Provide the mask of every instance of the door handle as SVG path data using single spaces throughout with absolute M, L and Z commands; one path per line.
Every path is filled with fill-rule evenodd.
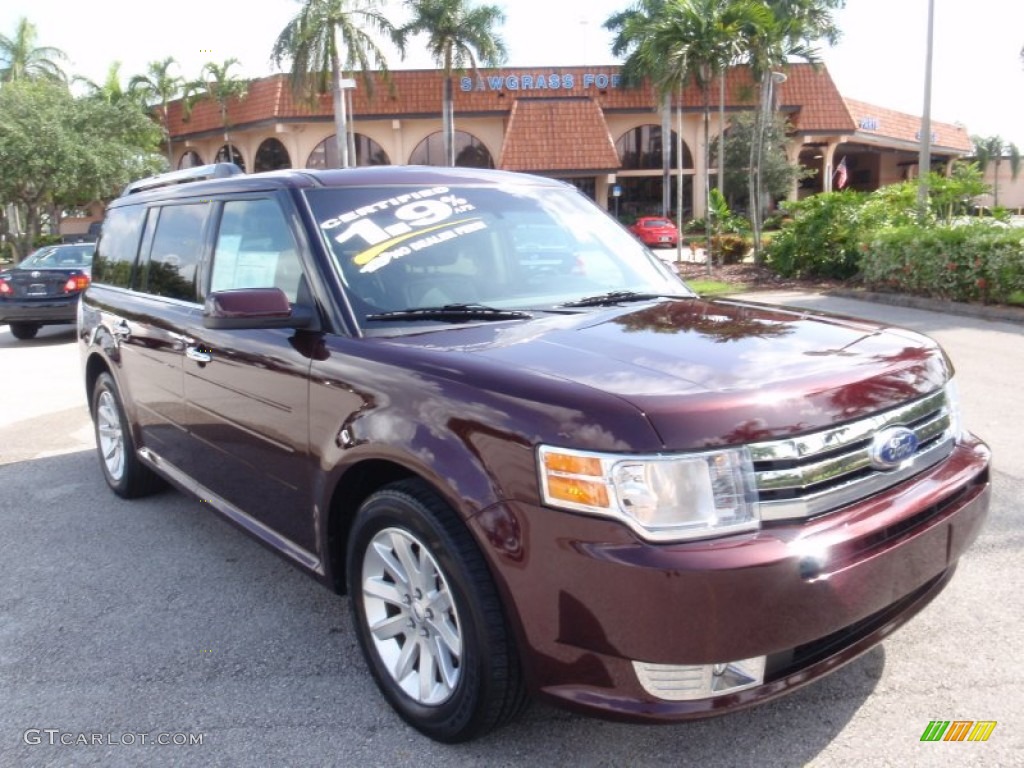
M 200 348 L 195 346 L 188 346 L 185 350 L 186 357 L 201 364 L 212 362 L 213 357 L 209 350 L 204 348 Z

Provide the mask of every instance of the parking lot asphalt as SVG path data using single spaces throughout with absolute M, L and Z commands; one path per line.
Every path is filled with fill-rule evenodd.
M 264 766 L 269 765 L 422 766 L 1020 766 L 1024 752 L 1024 617 L 1023 436 L 1024 327 L 802 293 L 757 294 L 756 300 L 867 317 L 928 332 L 942 343 L 957 367 L 967 426 L 990 442 L 994 452 L 994 500 L 989 522 L 944 594 L 879 647 L 819 683 L 773 703 L 722 718 L 672 726 L 635 726 L 590 719 L 535 703 L 520 720 L 478 742 L 457 746 L 434 744 L 402 723 L 380 698 L 359 656 L 344 597 L 335 596 L 209 512 L 200 502 L 171 491 L 140 501 L 126 502 L 109 493 L 99 475 L 72 330 L 44 329 L 35 342 L 17 342 L 0 326 L 0 563 L 0 766 Z M 920 742 L 931 720 L 992 720 L 998 723 L 987 742 Z

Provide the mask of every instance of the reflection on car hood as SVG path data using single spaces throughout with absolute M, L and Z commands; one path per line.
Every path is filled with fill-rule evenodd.
M 529 372 L 571 381 L 624 398 L 643 412 L 668 446 L 678 447 L 762 439 L 805 431 L 863 416 L 940 388 L 950 373 L 943 352 L 927 336 L 857 320 L 738 302 L 678 300 L 637 307 L 619 307 L 503 325 L 439 331 L 405 338 L 400 343 L 424 344 L 439 352 L 472 352 L 496 363 L 515 377 Z

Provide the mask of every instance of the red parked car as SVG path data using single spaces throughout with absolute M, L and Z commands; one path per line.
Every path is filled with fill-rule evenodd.
M 408 723 L 441 742 L 472 739 L 516 715 L 528 693 L 570 708 L 625 720 L 672 721 L 722 714 L 774 698 L 820 678 L 881 642 L 943 590 L 983 523 L 990 498 L 989 451 L 961 425 L 952 365 L 936 343 L 920 334 L 850 319 L 696 296 L 671 269 L 577 191 L 559 181 L 479 169 L 389 167 L 245 174 L 218 164 L 137 182 L 107 208 L 90 286 L 82 296 L 79 337 L 102 477 L 122 497 L 140 496 L 167 479 L 335 591 L 348 593 L 351 627 L 383 696 Z M 937 663 L 931 685 L 947 673 Z
M 641 217 L 628 229 L 645 244 L 651 247 L 675 247 L 678 242 L 679 233 L 677 228 L 671 220 L 663 217 Z

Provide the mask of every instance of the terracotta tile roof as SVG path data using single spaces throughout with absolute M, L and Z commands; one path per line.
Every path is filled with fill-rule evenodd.
M 857 128 L 856 137 L 867 140 L 875 137 L 904 141 L 917 146 L 921 127 L 921 117 L 877 106 L 851 99 L 844 99 L 856 123 Z M 967 154 L 973 152 L 973 146 L 965 127 L 931 120 L 932 144 L 935 149 L 954 150 Z
M 619 87 L 619 67 L 504 68 L 479 70 L 478 76 L 460 75 L 453 78 L 456 114 L 508 117 L 519 100 L 557 101 L 566 98 L 588 101 L 605 112 L 654 111 L 658 101 L 652 87 L 646 83 L 636 88 Z M 825 67 L 795 63 L 783 68 L 788 80 L 778 86 L 776 104 L 789 114 L 797 134 L 855 134 L 861 116 L 878 116 L 882 126 L 899 126 L 897 130 L 879 129 L 877 135 L 899 140 L 915 141 L 915 117 L 843 99 Z M 377 73 L 371 73 L 372 94 L 360 76 L 353 96 L 353 112 L 359 120 L 441 116 L 442 76 L 438 70 L 397 70 L 390 72 L 390 84 Z M 230 104 L 229 121 L 233 129 L 281 121 L 306 119 L 329 120 L 332 114 L 331 97 L 326 94 L 311 106 L 293 98 L 287 74 L 278 74 L 252 82 L 247 98 Z M 174 139 L 222 131 L 217 103 L 205 100 L 196 103 L 189 120 L 183 122 L 180 102 L 170 104 L 170 127 Z M 726 107 L 731 110 L 751 108 L 757 93 L 748 70 L 739 66 L 726 73 Z M 949 124 L 933 124 L 940 148 L 969 149 L 967 133 Z M 701 94 L 691 85 L 683 92 L 682 105 L 687 112 L 701 110 Z M 545 114 L 539 106 L 530 106 L 530 114 Z M 712 103 L 717 104 L 717 87 L 712 87 Z
M 588 170 L 612 172 L 621 165 L 601 108 L 594 100 L 587 98 L 521 98 L 514 101 L 498 165 L 501 169 L 531 172 Z

